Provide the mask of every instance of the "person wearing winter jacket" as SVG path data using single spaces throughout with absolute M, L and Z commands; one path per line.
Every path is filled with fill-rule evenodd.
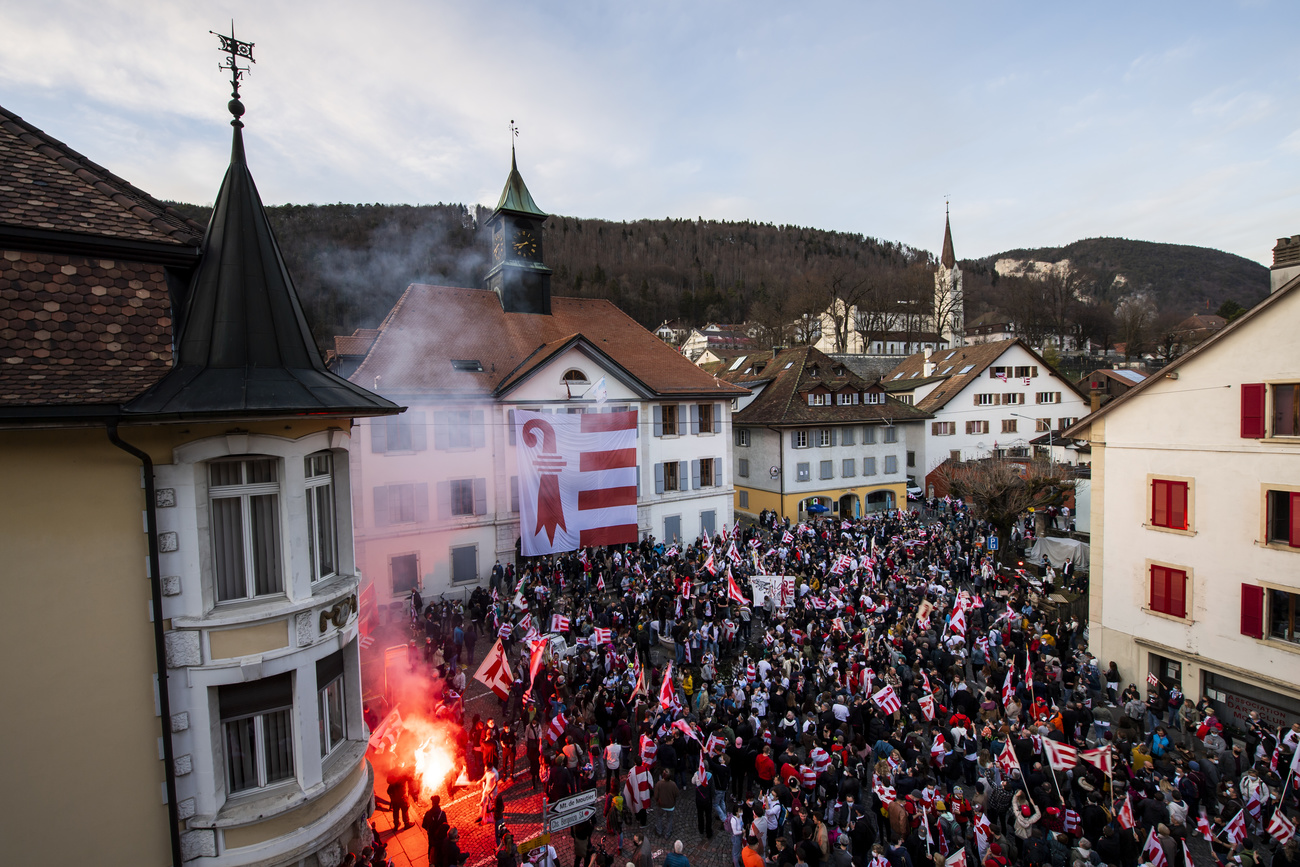
M 1035 826 L 1041 819 L 1042 815 L 1036 804 L 1029 803 L 1023 793 L 1018 791 L 1013 799 L 1014 831 L 1015 835 L 1021 840 L 1029 839 Z

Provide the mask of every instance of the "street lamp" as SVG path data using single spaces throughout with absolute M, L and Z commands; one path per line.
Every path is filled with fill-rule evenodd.
M 1048 429 L 1049 439 L 1049 459 L 1054 463 L 1053 440 L 1053 435 L 1050 418 L 1048 419 L 1049 423 Z M 1010 415 L 1017 418 L 1034 421 L 1038 420 L 1012 412 Z

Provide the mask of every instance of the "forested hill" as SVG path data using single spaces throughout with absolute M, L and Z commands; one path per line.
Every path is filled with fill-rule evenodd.
M 1269 292 L 1269 269 L 1253 260 L 1209 248 L 1115 238 L 1092 238 L 1078 241 L 1062 247 L 1012 250 L 981 260 L 991 266 L 1001 259 L 1056 263 L 1067 259 L 1076 268 L 1092 272 L 1097 277 L 1096 284 L 1112 302 L 1131 292 L 1149 292 L 1159 308 L 1181 308 L 1187 312 L 1205 312 L 1207 300 L 1212 311 L 1224 302 L 1233 299 L 1248 309 Z M 1114 278 L 1118 275 L 1124 278 L 1117 283 Z

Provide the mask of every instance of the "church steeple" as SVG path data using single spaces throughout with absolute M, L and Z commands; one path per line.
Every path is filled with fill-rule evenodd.
M 485 279 L 486 286 L 497 294 L 504 310 L 509 313 L 549 314 L 551 310 L 551 270 L 543 262 L 543 226 L 547 215 L 534 201 L 518 169 L 513 142 L 511 169 L 498 204 L 488 222 L 492 233 L 492 265 Z
M 956 266 L 956 262 L 947 203 L 945 209 L 945 231 L 940 261 L 944 268 L 951 269 Z
M 935 273 L 934 310 L 931 324 L 933 329 L 950 348 L 964 345 L 964 305 L 962 272 L 957 266 L 952 238 L 950 219 L 947 202 L 945 205 L 945 229 L 939 267 Z

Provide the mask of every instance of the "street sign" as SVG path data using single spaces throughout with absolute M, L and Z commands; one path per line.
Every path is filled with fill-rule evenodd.
M 990 551 L 994 551 L 998 550 L 998 538 L 995 536 L 989 536 L 988 541 L 988 547 Z
M 560 799 L 554 804 L 545 804 L 543 829 L 548 833 L 569 828 L 594 817 L 597 811 L 598 792 L 595 788 Z
M 536 848 L 550 844 L 550 837 L 549 833 L 544 833 L 517 845 L 518 852 L 522 854 Z

